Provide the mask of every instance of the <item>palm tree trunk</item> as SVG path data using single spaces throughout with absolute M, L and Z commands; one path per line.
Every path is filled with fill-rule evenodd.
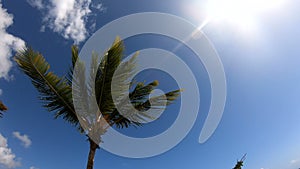
M 89 138 L 90 146 L 89 154 L 88 158 L 87 167 L 86 169 L 93 169 L 94 163 L 94 159 L 96 151 L 99 147 L 94 141 Z

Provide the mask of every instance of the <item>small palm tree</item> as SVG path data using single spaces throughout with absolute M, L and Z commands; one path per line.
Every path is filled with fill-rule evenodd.
M 97 64 L 99 58 L 96 54 L 92 56 L 91 69 L 91 79 L 95 79 L 95 83 L 85 85 L 85 78 L 71 80 L 74 73 L 85 75 L 85 66 L 78 58 L 78 48 L 72 45 L 72 65 L 66 77 L 60 77 L 49 71 L 50 66 L 42 55 L 31 48 L 24 49 L 16 55 L 15 60 L 20 70 L 26 74 L 31 79 L 32 83 L 39 93 L 44 106 L 49 111 L 55 111 L 55 118 L 61 118 L 78 128 L 81 133 L 89 133 L 87 136 L 90 144 L 89 157 L 88 155 L 87 169 L 93 169 L 94 157 L 102 138 L 98 140 L 91 136 L 95 134 L 103 134 L 108 127 L 115 126 L 119 128 L 143 125 L 138 121 L 123 115 L 130 112 L 120 113 L 116 104 L 120 106 L 126 106 L 126 104 L 122 99 L 117 103 L 113 102 L 111 89 L 113 76 L 119 66 L 124 66 L 126 71 L 119 72 L 119 79 L 124 86 L 134 70 L 135 66 L 135 59 L 137 55 L 125 63 L 121 63 L 124 50 L 124 44 L 118 37 L 112 46 L 100 60 L 100 65 Z M 158 85 L 158 81 L 147 84 L 140 82 L 131 83 L 129 93 L 130 102 L 138 112 L 135 117 L 141 119 L 151 118 L 151 116 L 144 113 L 151 108 L 156 108 L 160 109 L 165 105 L 172 103 L 180 95 L 180 90 L 176 90 L 166 93 L 164 97 L 158 96 L 149 99 L 150 94 Z M 79 92 L 80 96 L 87 96 L 88 99 L 84 99 L 73 102 L 72 87 L 79 86 Z M 97 104 L 99 110 L 95 113 L 88 115 L 86 113 L 91 112 L 89 102 L 92 97 L 96 98 Z M 82 112 L 75 112 L 75 107 L 80 105 Z M 75 61 L 79 62 L 77 69 L 75 69 Z M 103 126 L 103 120 L 107 126 Z M 123 92 L 119 92 L 121 97 Z M 88 118 L 93 117 L 93 120 Z
M 239 160 L 238 160 L 234 168 L 232 169 L 242 169 L 243 164 L 245 159 L 246 159 L 246 154 Z
M 0 118 L 2 118 L 3 112 L 8 110 L 8 109 L 2 102 L 1 100 L 0 102 Z

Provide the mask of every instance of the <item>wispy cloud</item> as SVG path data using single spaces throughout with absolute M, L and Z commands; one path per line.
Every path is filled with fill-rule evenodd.
M 23 146 L 26 148 L 28 148 L 32 143 L 32 142 L 29 138 L 29 136 L 25 134 L 23 135 L 19 133 L 21 132 L 13 132 L 13 136 L 22 142 Z
M 27 1 L 31 6 L 36 8 L 40 10 L 44 8 L 44 5 L 42 0 L 27 0 Z
M 21 164 L 17 159 L 16 161 L 16 156 L 8 146 L 6 138 L 2 136 L 1 132 L 0 135 L 0 167 L 3 166 L 6 168 L 12 169 L 13 168 L 19 167 Z
M 2 89 L 1 88 L 0 91 L 0 97 L 3 93 Z
M 299 162 L 300 161 L 295 159 L 290 161 L 291 164 L 295 164 Z
M 41 0 L 26 0 L 30 5 L 40 10 L 44 15 L 43 20 L 44 24 L 41 29 L 41 31 L 45 31 L 45 28 L 49 28 L 53 31 L 61 35 L 66 39 L 70 39 L 74 41 L 75 45 L 85 40 L 89 34 L 87 26 L 88 21 L 90 17 L 95 16 L 92 12 L 94 10 L 101 11 L 105 9 L 101 3 L 92 3 L 92 0 L 51 0 L 47 3 Z
M 40 169 L 33 166 L 31 166 L 30 169 Z
M 16 51 L 21 49 L 25 46 L 25 42 L 21 39 L 7 32 L 7 28 L 13 24 L 13 15 L 8 13 L 7 11 L 8 10 L 3 8 L 1 0 L 0 1 L 0 50 L 0 78 L 4 78 L 8 81 L 11 77 L 10 75 L 9 77 L 9 72 L 12 66 L 11 58 L 13 50 L 14 51 Z

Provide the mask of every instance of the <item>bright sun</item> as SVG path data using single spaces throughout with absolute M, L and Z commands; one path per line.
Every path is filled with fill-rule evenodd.
M 250 28 L 254 26 L 258 16 L 264 12 L 268 11 L 269 10 L 275 9 L 281 6 L 284 0 L 209 0 L 206 8 L 207 10 L 207 15 L 209 22 L 212 21 L 226 21 L 231 22 L 238 25 L 242 27 L 252 29 Z

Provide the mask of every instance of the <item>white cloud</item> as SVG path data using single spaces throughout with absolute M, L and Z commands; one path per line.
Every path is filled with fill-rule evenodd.
M 31 166 L 30 169 L 40 169 L 33 166 Z
M 16 156 L 8 146 L 7 141 L 7 139 L 0 134 L 0 167 L 3 166 L 10 169 L 13 168 L 19 167 L 21 164 L 18 160 L 14 159 L 16 158 Z
M 36 8 L 40 10 L 44 8 L 44 4 L 43 4 L 42 0 L 27 0 L 27 1 L 31 6 Z
M 53 31 L 62 35 L 65 39 L 69 39 L 73 40 L 75 44 L 77 44 L 85 40 L 89 33 L 87 27 L 89 17 L 96 16 L 92 14 L 92 9 L 95 9 L 99 11 L 105 10 L 102 4 L 92 4 L 92 0 L 50 0 L 50 3 L 44 4 L 42 0 L 27 0 L 30 5 L 37 8 L 43 12 L 45 16 L 43 19 L 44 24 L 46 24 L 41 27 L 41 31 L 45 31 L 46 27 L 51 29 Z
M 2 89 L 1 88 L 0 91 L 0 97 L 3 93 Z
M 0 50 L 0 78 L 4 78 L 7 80 L 11 79 L 10 78 L 9 74 L 8 74 L 12 66 L 11 58 L 13 50 L 14 51 L 16 51 L 21 49 L 25 46 L 25 42 L 21 39 L 12 35 L 7 32 L 6 31 L 7 28 L 13 24 L 13 15 L 8 13 L 6 9 L 4 9 L 0 1 Z
M 24 147 L 27 148 L 31 145 L 32 141 L 29 139 L 28 135 L 24 134 L 25 135 L 21 135 L 20 132 L 13 132 L 13 136 L 17 138 L 17 139 L 21 141 Z
M 92 4 L 92 7 L 100 11 L 104 11 L 107 9 L 102 5 L 104 4 L 99 3 L 97 4 Z
M 294 160 L 296 159 L 290 161 L 291 164 L 295 164 L 300 160 Z

